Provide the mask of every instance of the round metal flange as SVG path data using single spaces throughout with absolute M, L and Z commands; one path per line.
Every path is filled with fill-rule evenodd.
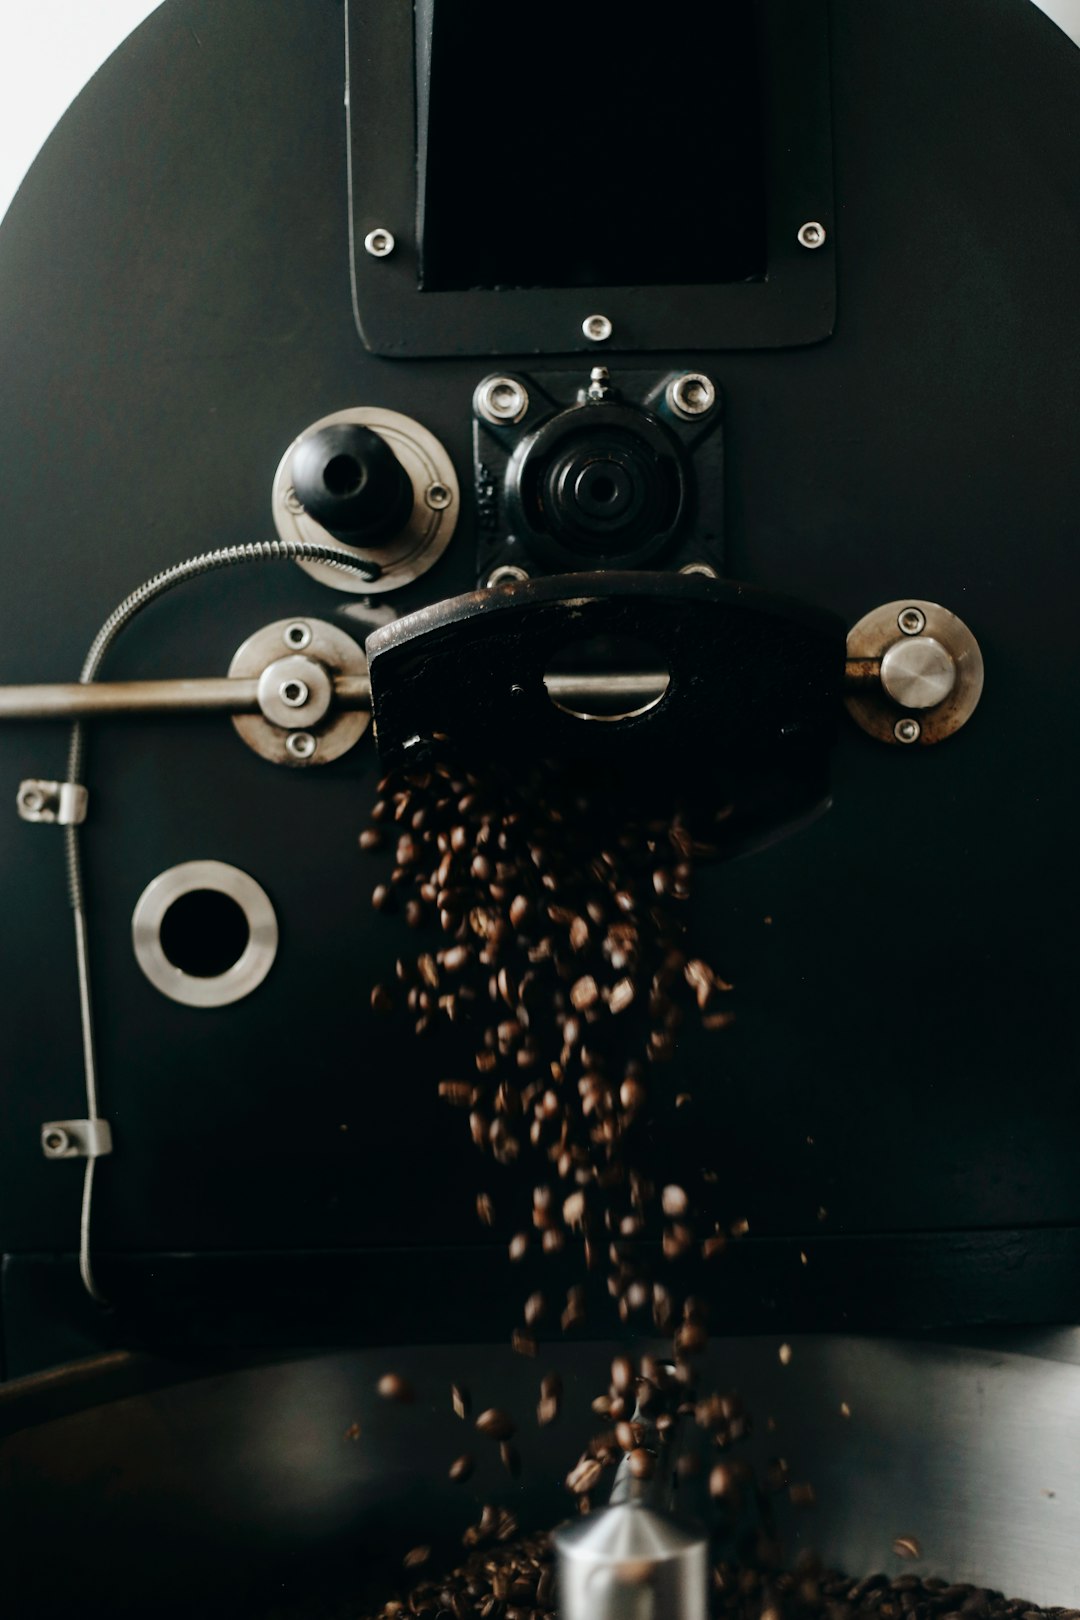
M 314 618 L 293 618 L 276 621 L 257 631 L 240 646 L 230 665 L 229 676 L 258 679 L 260 713 L 233 716 L 232 724 L 244 742 L 264 759 L 294 768 L 329 763 L 353 748 L 367 730 L 372 718 L 368 709 L 342 709 L 333 702 L 333 680 L 336 675 L 361 675 L 367 672 L 366 656 L 358 643 L 336 626 Z
M 863 617 L 847 635 L 847 660 L 880 665 L 880 678 L 849 689 L 845 697 L 846 707 L 859 726 L 870 735 L 894 746 L 926 746 L 943 740 L 963 726 L 977 707 L 983 688 L 984 671 L 980 647 L 968 627 L 954 614 L 936 603 L 910 598 L 887 603 Z
M 315 422 L 289 446 L 277 470 L 272 489 L 272 508 L 276 528 L 282 539 L 315 541 L 338 547 L 359 560 L 377 565 L 381 572 L 372 580 L 355 579 L 324 563 L 304 561 L 298 563 L 310 576 L 340 592 L 367 595 L 394 590 L 421 576 L 441 556 L 454 532 L 460 510 L 460 492 L 454 467 L 443 445 L 420 423 L 400 413 L 377 407 L 355 407 L 330 414 Z M 372 547 L 351 546 L 328 531 L 303 508 L 292 485 L 291 464 L 298 443 L 327 426 L 355 423 L 368 427 L 384 438 L 408 474 L 413 490 L 413 507 L 407 523 L 397 535 Z
M 275 961 L 278 945 L 278 924 L 272 903 L 262 887 L 249 875 L 230 865 L 214 860 L 189 861 L 161 873 L 151 881 L 138 900 L 132 918 L 132 935 L 135 958 L 150 983 L 166 997 L 185 1006 L 205 1008 L 228 1006 L 251 994 L 265 979 Z M 167 956 L 162 941 L 162 926 L 171 907 L 186 895 L 207 891 L 221 894 L 233 901 L 243 914 L 248 930 L 248 938 L 237 960 L 220 973 L 205 977 L 190 973 L 175 965 Z

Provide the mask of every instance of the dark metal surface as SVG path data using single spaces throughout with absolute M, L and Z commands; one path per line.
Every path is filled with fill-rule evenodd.
M 804 833 L 707 874 L 691 917 L 695 940 L 736 987 L 738 1020 L 717 1049 L 680 1043 L 678 1088 L 695 1092 L 692 1129 L 658 1137 L 675 1162 L 715 1143 L 731 1212 L 778 1241 L 827 1232 L 864 1254 L 867 1306 L 899 1321 L 919 1286 L 926 1311 L 979 1313 L 1003 1291 L 1030 1320 L 1075 1312 L 1062 1288 L 1079 1220 L 1077 1042 L 1069 920 L 1075 907 L 1075 530 L 1080 474 L 1070 435 L 1077 407 L 1080 56 L 1028 0 L 833 0 L 831 41 L 840 293 L 834 338 L 805 349 L 706 356 L 688 345 L 656 364 L 713 373 L 725 399 L 727 573 L 835 610 L 847 622 L 909 590 L 958 610 L 985 652 L 988 694 L 965 731 L 938 750 L 888 750 L 850 729 L 834 754 L 832 810 Z M 281 454 L 304 426 L 348 405 L 370 403 L 418 417 L 468 470 L 473 389 L 491 367 L 478 358 L 395 364 L 364 351 L 350 305 L 341 6 L 321 0 L 170 0 L 96 76 L 45 148 L 0 230 L 0 463 L 4 477 L 2 682 L 72 679 L 102 618 L 143 577 L 204 545 L 271 537 L 270 489 Z M 264 1253 L 379 1249 L 441 1241 L 478 1252 L 474 1165 L 453 1150 L 431 1075 L 367 1009 L 365 988 L 403 946 L 396 922 L 372 924 L 366 900 L 381 872 L 355 846 L 380 768 L 367 744 L 318 774 L 277 770 L 242 747 L 224 716 L 102 725 L 88 746 L 87 886 L 99 1025 L 102 1105 L 116 1142 L 96 1181 L 96 1243 L 105 1255 Z M 1 824 L 0 1244 L 9 1256 L 70 1254 L 79 1219 L 78 1170 L 41 1159 L 40 1123 L 83 1114 L 75 985 L 59 842 L 11 813 Z M 130 950 L 130 913 L 149 880 L 182 860 L 235 863 L 266 887 L 282 924 L 279 963 L 259 992 L 235 1007 L 207 1013 L 169 1004 L 143 980 Z M 292 614 L 332 618 L 360 637 L 371 611 L 283 565 L 186 585 L 130 627 L 105 666 L 106 679 L 219 674 L 250 627 Z M 476 549 L 471 504 L 439 563 L 391 600 L 406 612 L 473 588 Z M 0 728 L 0 783 L 62 775 L 63 740 L 52 727 Z M 965 1274 L 932 1232 L 963 1233 L 998 1258 Z M 802 1267 L 771 1279 L 777 1319 L 796 1313 Z M 271 1266 L 250 1317 L 289 1318 Z M 472 1303 L 463 1293 L 443 1329 L 466 1335 Z M 73 1310 L 36 1327 L 90 1334 Z
M 318 1617 L 357 1612 L 398 1589 L 403 1552 L 420 1542 L 433 1544 L 435 1566 L 460 1551 L 460 1533 L 485 1500 L 511 1504 L 523 1525 L 552 1526 L 570 1509 L 562 1479 L 596 1424 L 588 1401 L 605 1384 L 613 1343 L 546 1346 L 544 1366 L 560 1370 L 566 1390 L 561 1417 L 544 1431 L 533 1426 L 536 1367 L 483 1345 L 355 1351 L 236 1370 L 156 1369 L 153 1363 L 108 1363 L 14 1386 L 0 1401 L 0 1511 L 6 1531 L 0 1602 L 23 1620 L 140 1616 Z M 754 1458 L 783 1455 L 794 1479 L 813 1481 L 818 1503 L 811 1513 L 780 1505 L 781 1529 L 790 1555 L 808 1544 L 851 1572 L 931 1573 L 1001 1589 L 1032 1602 L 1076 1606 L 1080 1600 L 1076 1548 L 1080 1525 L 1080 1356 L 1073 1334 L 1029 1349 L 832 1338 L 795 1338 L 790 1366 L 779 1365 L 777 1338 L 714 1342 L 704 1377 L 742 1394 L 760 1422 Z M 476 1444 L 450 1408 L 452 1379 L 468 1382 L 475 1401 L 517 1414 L 523 1477 L 511 1482 L 490 1443 Z M 404 1409 L 376 1398 L 373 1385 L 389 1369 L 415 1383 L 417 1403 Z M 478 1453 L 478 1472 L 465 1487 L 447 1480 L 448 1464 L 468 1445 Z M 890 1550 L 898 1534 L 917 1538 L 923 1557 L 905 1565 Z
M 489 749 L 497 758 L 523 748 L 533 757 L 602 752 L 685 772 L 694 780 L 723 779 L 752 760 L 807 773 L 820 789 L 822 758 L 834 738 L 845 663 L 843 620 L 752 589 L 702 577 L 614 571 L 555 576 L 452 598 L 374 631 L 367 643 L 374 725 L 381 755 L 396 760 L 446 734 L 470 754 Z M 629 638 L 645 644 L 671 679 L 660 702 L 619 719 L 584 722 L 550 701 L 543 676 L 563 648 L 596 637 Z

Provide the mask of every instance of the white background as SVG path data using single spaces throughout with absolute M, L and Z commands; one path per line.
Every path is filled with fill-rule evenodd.
M 102 62 L 143 19 L 156 9 L 157 0 L 0 0 L 0 213 L 2 217 L 31 162 L 60 116 Z M 1054 20 L 1080 42 L 1080 0 L 1036 0 Z M 863 0 L 867 3 L 903 5 L 904 0 Z

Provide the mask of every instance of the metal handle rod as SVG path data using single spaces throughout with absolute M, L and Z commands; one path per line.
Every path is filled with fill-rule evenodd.
M 211 677 L 203 678 L 0 686 L 0 720 L 75 719 L 92 716 L 214 712 L 232 714 L 257 713 L 259 709 L 257 678 Z M 639 674 L 552 674 L 545 681 L 552 698 L 584 704 L 597 697 L 644 704 L 661 696 L 669 679 L 665 673 L 644 672 Z M 343 709 L 370 708 L 372 687 L 366 673 L 333 676 L 334 698 Z M 854 660 L 848 670 L 847 685 L 864 686 L 880 679 L 877 660 Z

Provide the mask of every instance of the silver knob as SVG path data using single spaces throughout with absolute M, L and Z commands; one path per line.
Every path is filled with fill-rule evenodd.
M 951 654 L 939 641 L 929 636 L 910 636 L 891 645 L 881 659 L 880 680 L 889 695 L 901 708 L 920 710 L 933 708 L 944 701 L 953 691 L 957 676 L 956 666 Z

